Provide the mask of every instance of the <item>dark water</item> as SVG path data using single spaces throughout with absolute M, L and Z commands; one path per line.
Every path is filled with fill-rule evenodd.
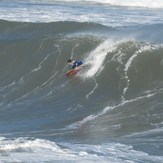
M 0 162 L 58 162 L 56 161 L 71 162 L 137 162 L 142 163 L 149 162 L 162 162 L 163 148 L 163 81 L 163 53 L 162 24 L 137 25 L 130 27 L 115 27 L 107 26 L 95 23 L 86 22 L 62 21 L 47 23 L 14 22 L 2 20 L 0 22 L 0 123 Z M 67 78 L 64 74 L 70 69 L 66 64 L 68 58 L 79 59 L 83 60 L 86 66 L 78 73 L 74 76 Z

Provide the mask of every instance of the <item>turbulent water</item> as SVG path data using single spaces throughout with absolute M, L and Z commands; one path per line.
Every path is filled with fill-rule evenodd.
M 132 163 L 162 163 L 163 159 L 163 38 L 163 2 L 158 0 L 152 1 L 148 0 L 122 2 L 118 0 L 92 1 L 57 1 L 47 0 L 49 1 L 33 0 L 25 1 L 13 0 L 12 3 L 8 0 L 2 0 L 0 3 L 0 62 L 0 162 L 4 163 L 13 162 L 34 162 L 38 163 L 43 162 L 74 162 Z M 66 63 L 68 58 L 83 60 L 85 66 L 74 76 L 68 78 L 64 75 L 70 68 Z

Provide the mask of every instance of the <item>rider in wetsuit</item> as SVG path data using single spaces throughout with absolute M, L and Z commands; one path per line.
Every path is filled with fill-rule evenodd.
M 77 61 L 72 61 L 70 58 L 67 62 L 70 66 L 71 64 L 71 69 L 73 69 L 77 67 L 78 67 L 84 63 L 81 61 L 79 61 L 75 60 Z

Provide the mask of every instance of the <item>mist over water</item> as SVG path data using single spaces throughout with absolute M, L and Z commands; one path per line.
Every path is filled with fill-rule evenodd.
M 1 12 L 0 29 L 0 136 L 0 162 L 90 162 L 145 163 L 162 162 L 163 148 L 162 138 L 163 134 L 163 116 L 162 112 L 163 104 L 163 62 L 162 15 L 161 2 L 158 10 L 158 1 L 153 2 L 149 8 L 139 8 L 142 7 L 147 7 L 147 1 L 135 2 L 130 3 L 127 1 L 119 3 L 118 1 L 95 1 L 89 2 L 87 6 L 85 1 L 81 2 L 77 1 L 28 1 L 30 2 L 14 0 L 15 4 L 9 3 L 9 1 L 2 1 L 0 8 Z M 83 60 L 84 66 L 77 74 L 68 78 L 64 74 L 70 69 L 66 63 L 69 58 L 76 60 Z M 10 14 L 6 14 L 9 8 L 12 9 Z M 124 7 L 112 6 L 118 4 Z

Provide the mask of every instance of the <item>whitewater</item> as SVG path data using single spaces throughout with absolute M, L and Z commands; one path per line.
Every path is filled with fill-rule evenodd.
M 135 0 L 131 1 L 109 0 L 64 0 L 60 1 L 48 0 L 12 0 L 2 0 L 0 3 L 0 45 L 0 162 L 5 163 L 29 162 L 34 163 L 46 162 L 51 163 L 55 162 L 90 163 L 98 162 L 105 163 L 162 163 L 163 157 L 163 66 L 163 3 L 161 0 Z M 66 77 L 65 74 L 71 68 L 66 64 L 69 58 L 76 60 L 83 60 L 85 66 L 75 75 L 71 77 Z

